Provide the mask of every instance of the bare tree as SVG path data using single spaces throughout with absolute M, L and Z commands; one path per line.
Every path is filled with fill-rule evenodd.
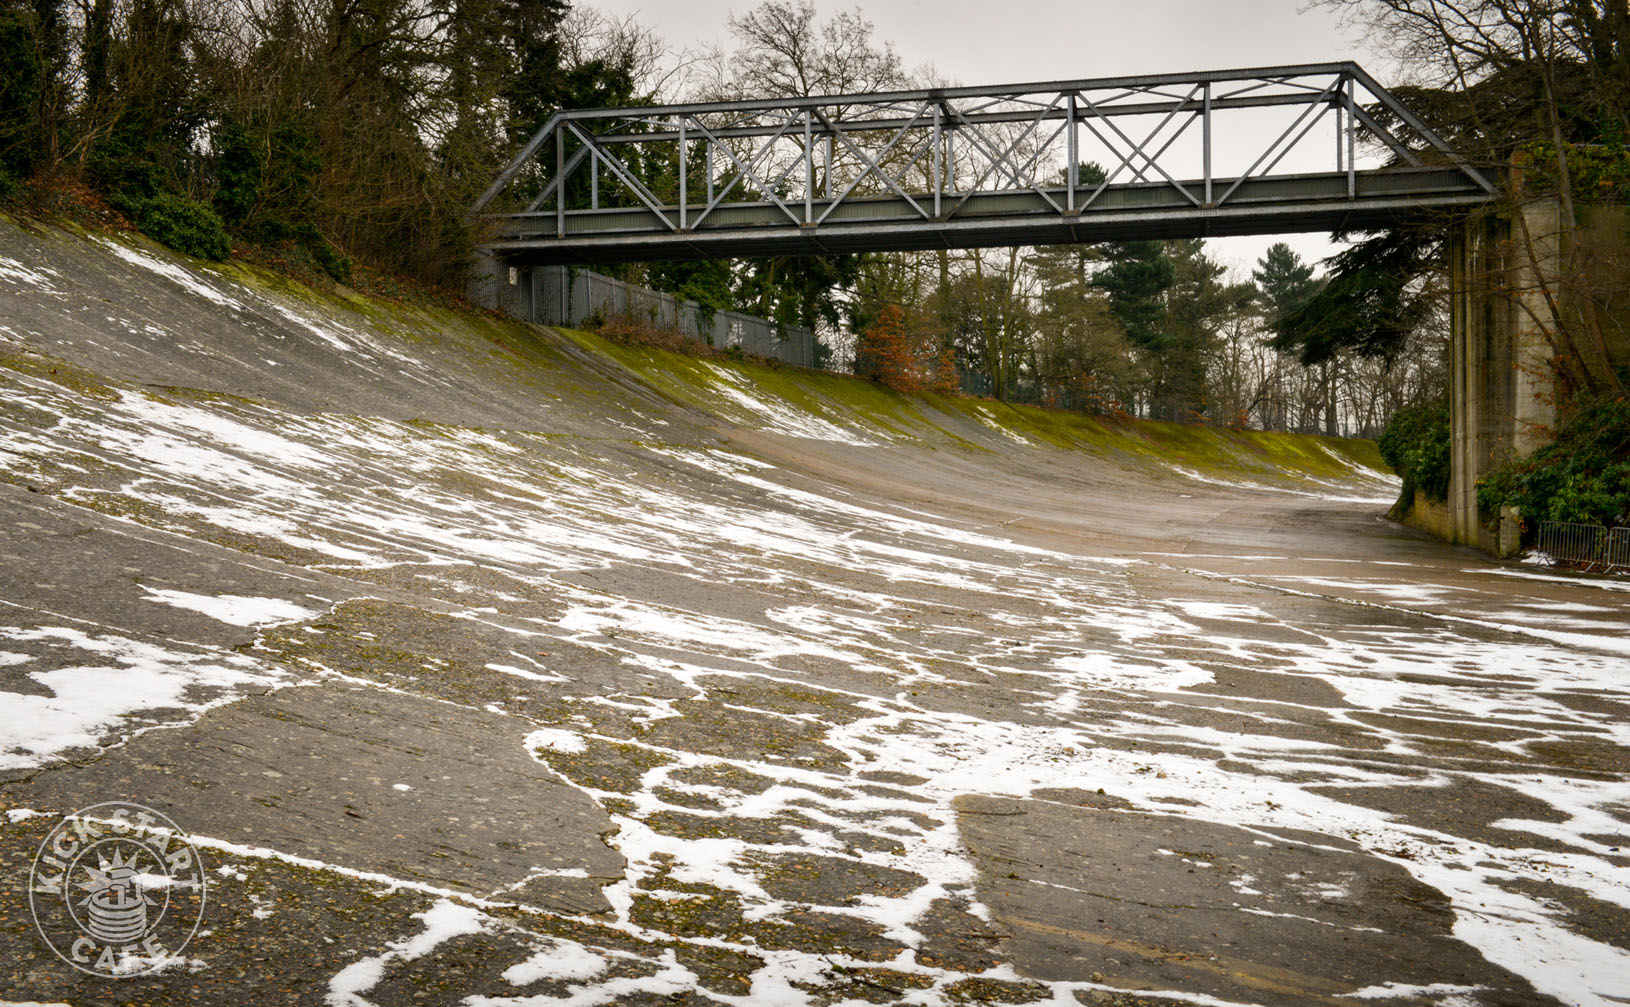
M 880 45 L 873 40 L 874 25 L 858 9 L 837 12 L 824 21 L 818 21 L 815 5 L 807 1 L 770 0 L 746 14 L 729 18 L 729 28 L 742 44 L 732 64 L 733 82 L 738 93 L 766 96 L 799 97 L 849 94 L 902 89 L 907 80 L 899 59 L 887 42 Z
M 1616 257 L 1596 241 L 1581 241 L 1574 144 L 1580 119 L 1610 124 L 1620 137 L 1630 128 L 1630 16 L 1623 2 L 1601 3 L 1585 0 L 1318 0 L 1319 5 L 1343 9 L 1426 90 L 1441 123 L 1486 161 L 1503 165 L 1521 147 L 1551 163 L 1539 165 L 1561 204 L 1557 234 L 1532 234 L 1526 214 L 1515 213 L 1513 253 L 1528 260 L 1528 274 L 1541 278 L 1533 290 L 1503 290 L 1521 310 L 1530 313 L 1550 343 L 1563 376 L 1579 388 L 1623 392 L 1617 367 L 1630 352 L 1622 331 L 1611 339 L 1606 328 L 1616 326 L 1616 314 L 1602 305 L 1603 262 Z M 1562 254 L 1555 270 L 1540 269 L 1541 248 L 1555 240 Z M 1521 201 L 1525 194 L 1513 187 L 1512 197 Z
M 614 16 L 592 7 L 579 5 L 572 8 L 562 23 L 560 34 L 562 63 L 568 69 L 588 67 L 600 63 L 625 68 L 632 79 L 637 92 L 658 100 L 677 99 L 686 93 L 692 76 L 711 54 L 684 49 L 674 49 L 634 15 Z

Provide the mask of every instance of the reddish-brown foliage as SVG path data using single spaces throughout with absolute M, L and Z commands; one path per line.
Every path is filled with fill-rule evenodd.
M 942 347 L 934 332 L 918 318 L 909 318 L 899 305 L 889 304 L 883 307 L 875 321 L 858 335 L 856 346 L 855 374 L 871 378 L 888 387 L 906 393 L 932 392 L 946 394 L 956 390 L 956 373 L 952 351 L 947 347 Z
M 649 319 L 633 314 L 617 314 L 600 320 L 590 320 L 585 326 L 605 338 L 621 344 L 647 346 L 693 356 L 713 358 L 725 356 L 723 352 L 689 336 L 677 329 L 657 325 Z

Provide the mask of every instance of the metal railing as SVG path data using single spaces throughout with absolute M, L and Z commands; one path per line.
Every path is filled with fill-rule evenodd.
M 1583 568 L 1587 572 L 1630 572 L 1630 527 L 1609 528 L 1601 525 L 1544 521 L 1539 524 L 1537 550 L 1555 562 Z

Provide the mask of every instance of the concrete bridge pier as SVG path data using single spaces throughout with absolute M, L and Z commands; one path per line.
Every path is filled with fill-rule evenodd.
M 1475 482 L 1506 459 L 1527 456 L 1555 438 L 1557 388 L 1549 295 L 1555 298 L 1561 271 L 1562 205 L 1554 198 L 1530 199 L 1518 207 L 1479 214 L 1453 228 L 1450 245 L 1451 339 L 1451 476 L 1448 505 L 1454 541 L 1504 555 L 1516 550 L 1514 518 L 1491 514 L 1486 524 L 1479 514 Z
M 536 322 L 540 320 L 534 303 L 535 293 L 531 267 L 509 265 L 499 258 L 478 248 L 470 268 L 467 295 L 472 304 L 502 313 L 510 317 L 525 321 Z

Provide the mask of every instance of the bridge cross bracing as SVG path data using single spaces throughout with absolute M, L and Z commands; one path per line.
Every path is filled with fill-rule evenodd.
M 512 263 L 543 264 L 940 249 L 1335 230 L 1385 226 L 1424 211 L 1448 211 L 1490 202 L 1497 188 L 1354 62 L 884 93 L 561 111 L 543 126 L 475 204 L 487 252 Z M 1099 165 L 1103 177 L 1079 169 L 1084 162 Z

